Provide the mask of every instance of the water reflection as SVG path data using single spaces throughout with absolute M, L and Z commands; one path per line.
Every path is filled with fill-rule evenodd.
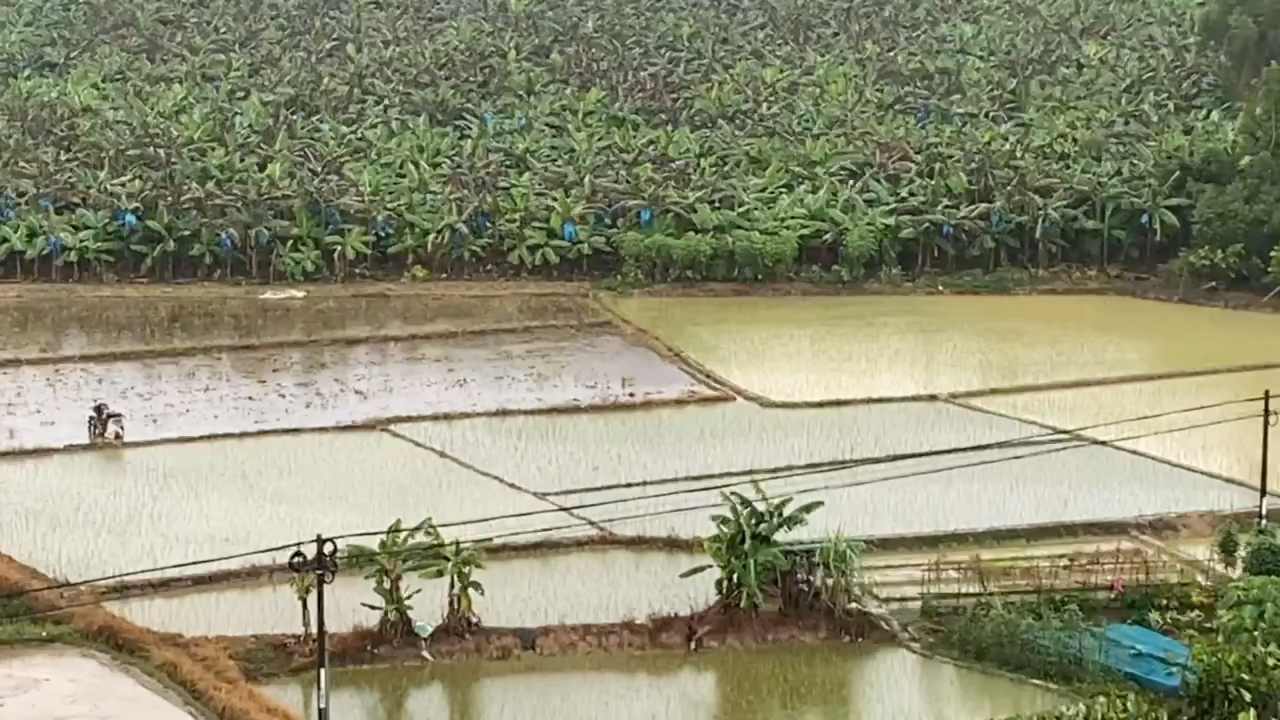
M 802 718 L 809 720 L 979 720 L 1047 709 L 1059 699 L 1034 687 L 975 673 L 923 658 L 896 647 L 860 646 L 826 646 L 811 648 L 774 648 L 763 651 L 718 651 L 693 656 L 666 654 L 658 655 L 535 659 L 502 663 L 451 664 L 405 668 L 371 668 L 340 670 L 335 674 L 332 701 L 334 716 L 355 720 L 415 720 L 428 717 L 455 720 L 767 720 Z M 271 684 L 266 689 L 299 711 L 304 710 L 305 697 L 313 692 L 313 679 L 307 676 Z

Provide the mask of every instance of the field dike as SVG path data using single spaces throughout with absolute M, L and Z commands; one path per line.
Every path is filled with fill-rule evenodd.
M 235 351 L 352 345 L 361 343 L 427 340 L 510 332 L 601 327 L 611 324 L 590 299 L 577 293 L 459 292 L 373 293 L 354 287 L 309 288 L 306 297 L 294 299 L 261 299 L 254 294 L 213 292 L 220 288 L 176 287 L 166 294 L 144 293 L 103 294 L 79 292 L 71 285 L 52 304 L 39 286 L 10 298 L 0 292 L 0 317 L 13 332 L 13 345 L 0 355 L 0 367 L 13 365 L 123 361 Z M 79 338 L 73 348 L 63 348 L 63 333 Z
M 56 585 L 56 581 L 4 554 L 0 554 L 0 590 L 7 592 L 27 592 L 23 599 L 37 612 L 47 613 L 50 619 L 69 626 L 89 640 L 126 655 L 141 658 L 203 706 L 223 720 L 298 720 L 292 711 L 249 685 L 237 667 L 224 658 L 222 663 L 208 662 L 171 643 L 165 636 L 138 626 L 95 605 L 76 605 L 65 608 L 67 599 L 57 591 L 31 592 L 40 588 Z
M 753 617 L 741 612 L 720 610 L 714 606 L 705 611 L 687 615 L 655 616 L 644 622 L 552 625 L 520 628 L 480 627 L 466 637 L 437 633 L 425 645 L 415 637 L 394 645 L 383 644 L 371 629 L 328 634 L 330 661 L 335 667 L 392 663 L 413 664 L 429 661 L 424 649 L 434 661 L 513 660 L 529 655 L 562 656 L 602 653 L 635 653 L 665 651 L 693 651 L 718 648 L 748 648 L 784 644 L 816 644 L 836 642 L 888 641 L 894 637 L 863 613 L 846 620 L 823 614 L 788 615 L 764 611 Z M 234 659 L 246 678 L 253 682 L 314 670 L 316 660 L 314 643 L 303 643 L 297 634 L 196 637 L 188 642 L 217 647 Z
M 485 324 L 451 329 L 428 329 L 419 331 L 358 333 L 313 337 L 285 337 L 243 341 L 205 343 L 61 354 L 47 354 L 17 357 L 0 357 L 0 367 L 131 361 L 188 355 L 212 354 L 236 351 L 282 349 L 301 347 L 313 348 L 456 338 L 482 335 L 513 334 L 549 330 L 578 330 L 609 327 L 613 324 L 609 319 L 591 319 L 564 321 L 532 321 L 512 323 Z

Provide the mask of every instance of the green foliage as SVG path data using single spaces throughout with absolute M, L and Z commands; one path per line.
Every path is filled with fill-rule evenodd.
M 310 599 L 315 589 L 315 574 L 308 572 L 292 574 L 289 580 L 289 584 L 299 602 L 301 613 L 301 621 L 304 641 L 308 641 L 311 637 Z
M 40 618 L 29 617 L 37 610 L 23 597 L 0 598 L 0 642 L 57 642 L 73 644 L 82 644 L 83 640 L 74 629 L 66 625 L 48 622 L 42 622 Z
M 1211 0 L 1206 6 L 1199 24 L 1201 36 L 1209 48 L 1223 54 L 1222 78 L 1225 85 L 1241 95 L 1246 95 L 1267 66 L 1280 61 L 1280 5 L 1270 0 Z
M 1280 707 L 1280 579 L 1269 577 L 1251 577 L 1232 583 L 1219 598 L 1213 632 L 1192 645 L 1193 676 L 1185 693 L 1185 717 L 1197 720 L 1236 720 L 1241 717 L 1275 718 Z
M 351 544 L 346 547 L 346 560 L 365 573 L 365 578 L 374 581 L 373 589 L 380 602 L 376 604 L 362 603 L 366 607 L 379 612 L 378 632 L 387 639 L 397 641 L 413 631 L 412 600 L 421 589 L 409 590 L 405 583 L 409 575 L 416 575 L 427 580 L 447 578 L 449 585 L 444 626 L 451 631 L 464 635 L 480 623 L 473 606 L 473 593 L 484 594 L 483 586 L 474 578 L 475 571 L 483 568 L 481 551 L 472 545 L 465 546 L 458 541 L 446 542 L 432 521 L 428 518 L 407 529 L 399 518 L 388 528 L 375 547 Z
M 771 499 L 758 484 L 753 487 L 757 496 L 753 499 L 735 491 L 721 493 L 727 510 L 711 516 L 717 530 L 705 540 L 705 550 L 714 563 L 693 568 L 681 574 L 682 578 L 693 576 L 714 568 L 720 572 L 715 584 L 717 595 L 722 601 L 753 612 L 764 606 L 767 598 L 780 592 L 785 573 L 793 568 L 794 556 L 779 536 L 806 525 L 810 515 L 824 505 L 819 500 L 791 509 L 794 498 Z M 832 560 L 850 547 L 846 545 L 839 551 L 831 551 Z
M 480 550 L 470 545 L 463 545 L 456 540 L 441 547 L 438 562 L 422 574 L 425 579 L 448 578 L 447 607 L 443 625 L 456 635 L 465 636 L 481 624 L 474 610 L 474 594 L 484 595 L 484 587 L 473 575 L 484 567 Z
M 1070 704 L 1037 714 L 1012 716 L 1006 720 L 1171 720 L 1176 717 L 1168 706 L 1159 700 L 1131 691 L 1113 691 L 1096 696 L 1084 701 Z
M 1233 569 L 1237 566 L 1241 547 L 1241 543 L 1237 529 L 1232 522 L 1224 522 L 1217 530 L 1216 548 L 1226 568 Z
M 30 279 L 121 275 L 302 280 L 324 277 L 622 273 L 626 280 L 771 280 L 820 268 L 819 277 L 853 282 L 870 276 L 1075 263 L 1145 265 L 1170 260 L 1187 243 L 1194 196 L 1208 182 L 1208 200 L 1195 203 L 1196 233 L 1225 223 L 1207 247 L 1243 243 L 1248 258 L 1266 264 L 1258 214 L 1267 204 L 1241 187 L 1215 190 L 1209 167 L 1235 168 L 1238 120 L 1214 87 L 1219 59 L 1195 42 L 1197 0 L 1142 0 L 1090 5 L 1075 0 L 855 3 L 838 0 L 714 3 L 692 0 L 591 0 L 579 3 L 354 1 L 350 3 L 130 0 L 93 5 L 15 0 L 0 21 L 0 175 L 0 202 L 0 273 Z
M 1272 529 L 1268 527 L 1255 533 L 1250 539 L 1244 561 L 1243 570 L 1247 575 L 1256 576 L 1280 577 L 1280 542 Z
M 1239 133 L 1234 143 L 1231 170 L 1213 181 L 1193 183 L 1193 191 L 1198 195 L 1194 215 L 1198 228 L 1196 243 L 1214 250 L 1195 260 L 1213 274 L 1237 276 L 1266 274 L 1271 283 L 1280 283 L 1280 256 L 1275 252 L 1280 243 L 1280 96 L 1280 65 L 1265 72 L 1260 93 L 1247 106 L 1241 118 Z
M 994 599 L 980 601 L 969 608 L 940 640 L 942 646 L 967 658 L 1033 677 L 1063 684 L 1087 683 L 1107 676 L 1108 670 L 1102 663 L 1103 646 L 1095 627 L 1088 623 L 1079 608 L 1069 603 L 1010 603 Z
M 1021 720 L 1273 720 L 1280 715 L 1280 578 L 1251 577 L 1233 582 L 1220 590 L 1211 616 L 1192 623 L 1174 623 L 1192 648 L 1191 667 L 1180 697 L 1163 700 L 1126 690 L 1112 689 L 1086 701 Z M 1011 621 L 1003 618 L 1000 624 L 979 625 L 967 630 L 960 648 L 984 648 L 983 643 L 996 646 L 989 654 L 993 663 L 1010 652 L 1004 646 L 1010 642 L 995 633 L 1017 631 L 1017 622 L 1032 626 L 1032 612 Z M 1058 681 L 1088 679 L 1079 673 L 1050 678 Z M 1053 667 L 1040 667 L 1041 677 L 1056 672 Z M 1185 601 L 1171 601 L 1171 605 L 1185 606 Z M 1203 598 L 1194 604 L 1204 608 Z

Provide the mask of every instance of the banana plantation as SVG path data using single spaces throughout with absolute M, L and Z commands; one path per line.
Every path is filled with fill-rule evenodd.
M 768 280 L 803 275 L 850 282 L 876 275 L 1079 264 L 1155 266 L 1198 243 L 1197 198 L 1217 167 L 1234 172 L 1244 116 L 1219 78 L 1220 55 L 1199 40 L 1197 0 L 652 0 L 442 0 L 17 0 L 0 20 L 0 269 L 6 279 L 231 278 L 291 281 L 413 274 L 587 276 L 618 274 L 643 280 Z M 1238 263 L 1267 259 L 1268 247 L 1246 247 Z M 1233 259 L 1237 249 L 1205 248 Z

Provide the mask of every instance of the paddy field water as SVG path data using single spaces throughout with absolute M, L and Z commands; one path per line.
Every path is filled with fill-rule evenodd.
M 579 523 L 550 504 L 496 482 L 380 431 L 354 431 L 231 439 L 0 459 L 0 496 L 5 497 L 5 521 L 0 524 L 0 549 L 47 573 L 75 580 L 244 552 L 326 535 L 382 530 L 398 517 L 411 524 L 429 516 L 452 536 L 465 540 L 507 535 L 516 540 L 587 532 L 580 527 L 550 533 L 540 529 Z M 197 572 L 287 559 L 288 549 L 180 571 Z M 489 520 L 498 516 L 535 512 L 540 514 L 505 520 Z
M 784 720 L 788 718 L 833 718 L 864 720 L 981 720 L 1049 709 L 1063 700 L 1032 686 L 968 671 L 894 647 L 847 645 L 670 655 L 594 656 L 583 658 L 542 658 L 501 664 L 463 663 L 440 666 L 337 670 L 333 676 L 331 709 L 348 720 L 405 720 L 428 717 L 474 720 L 593 720 L 600 717 L 622 720 Z M 310 678 L 296 678 L 266 685 L 267 691 L 304 715 L 313 711 Z
M 966 400 L 975 406 L 1060 428 L 1072 428 L 1101 423 L 1121 421 L 1132 417 L 1170 413 L 1160 417 L 1087 431 L 1088 435 L 1132 449 L 1208 472 L 1256 485 L 1260 481 L 1262 436 L 1262 394 L 1267 388 L 1280 393 L 1280 370 L 1236 373 L 1113 386 L 1012 394 Z M 1271 469 L 1280 468 L 1280 448 L 1273 442 L 1269 450 Z M 1184 408 L 1227 403 L 1219 407 L 1188 413 L 1175 412 Z M 1180 430 L 1189 426 L 1217 421 L 1232 421 L 1213 426 Z M 1272 407 L 1280 410 L 1280 399 Z
M 587 549 L 529 557 L 489 560 L 476 575 L 485 592 L 474 597 L 476 612 L 487 626 L 520 627 L 559 624 L 613 623 L 628 620 L 642 621 L 652 615 L 686 614 L 707 608 L 714 598 L 712 572 L 682 580 L 678 574 L 708 560 L 698 554 L 635 550 L 594 550 Z M 158 595 L 109 603 L 106 607 L 136 623 L 159 630 L 190 635 L 226 635 L 288 633 L 300 632 L 301 606 L 286 582 L 235 587 L 204 588 L 179 594 Z M 371 583 L 354 570 L 345 570 L 326 589 L 326 616 L 329 629 L 339 631 L 376 624 L 377 614 L 360 604 L 377 602 Z M 438 624 L 446 609 L 447 581 L 409 578 L 406 586 L 421 592 L 412 599 L 414 617 Z
M 1115 297 L 1113 296 L 906 296 L 850 297 L 667 298 L 632 297 L 609 300 L 623 316 L 695 358 L 714 372 L 747 389 L 778 401 L 811 401 L 838 398 L 874 398 L 975 391 L 983 389 L 1280 362 L 1280 316 Z
M 522 410 L 701 397 L 715 394 L 649 349 L 631 344 L 615 333 L 545 330 L 443 339 L 251 350 L 86 363 L 0 366 L 0 450 L 51 448 L 87 443 L 85 425 L 90 406 L 102 400 L 125 414 L 129 441 L 167 440 L 215 435 L 335 427 L 395 417 Z
M 557 502 L 621 534 L 700 536 L 712 530 L 710 515 L 724 489 L 749 491 L 754 480 L 773 496 L 796 494 L 827 503 L 799 533 L 818 537 L 837 531 L 859 536 L 954 532 L 1005 526 L 1122 518 L 1141 515 L 1246 508 L 1255 500 L 1253 491 L 1105 446 L 1081 443 L 1017 445 L 1045 431 L 1018 421 L 940 403 L 897 403 L 809 409 L 765 409 L 744 402 L 594 415 L 484 417 L 404 424 L 396 430 L 525 488 L 550 494 Z M 884 457 L 1009 441 L 1006 447 L 906 459 Z M 861 459 L 860 466 L 792 469 L 788 466 Z

